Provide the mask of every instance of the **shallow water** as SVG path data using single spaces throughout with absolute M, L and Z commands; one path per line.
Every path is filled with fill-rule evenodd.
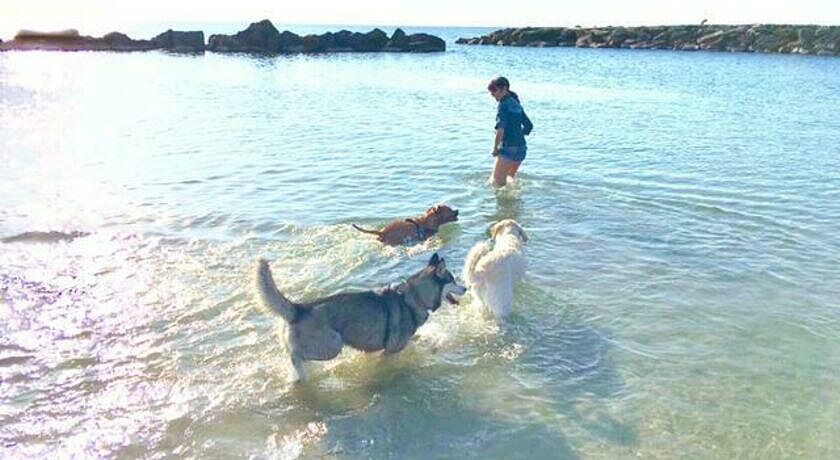
M 451 45 L 444 55 L 377 54 L 262 57 L 235 55 L 174 56 L 161 53 L 0 53 L 0 239 L 0 318 L 0 450 L 4 457 L 59 456 L 437 457 L 643 458 L 838 458 L 840 422 L 840 171 L 840 58 L 607 50 L 471 47 Z M 403 353 L 389 358 L 346 351 L 334 362 L 312 365 L 310 382 L 292 387 L 279 321 L 257 303 L 251 283 L 256 257 L 267 256 L 284 293 L 303 301 L 344 290 L 380 286 L 411 274 L 437 250 L 455 272 L 492 222 L 514 217 L 529 231 L 529 271 L 517 292 L 514 313 L 501 327 L 468 305 L 442 307 Z M 483 86 L 497 73 L 508 75 L 536 126 L 517 185 L 497 193 L 487 186 L 495 106 Z M 460 209 L 460 219 L 424 245 L 386 249 L 348 225 L 378 226 L 443 201 Z M 450 40 L 474 31 L 438 30 Z

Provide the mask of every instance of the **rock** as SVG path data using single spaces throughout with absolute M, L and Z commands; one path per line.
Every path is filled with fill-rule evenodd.
M 697 39 L 698 44 L 702 45 L 711 42 L 719 40 L 723 36 L 724 32 L 719 30 L 713 33 L 709 34 Z
M 362 48 L 355 50 L 358 51 L 368 51 L 375 52 L 382 51 L 388 43 L 389 39 L 386 33 L 378 28 L 375 29 L 363 35 Z
M 318 53 L 325 52 L 328 43 L 332 43 L 333 39 L 331 32 L 322 36 L 316 35 L 307 35 L 301 38 L 303 53 Z
M 373 31 L 363 34 L 346 30 L 342 30 L 336 33 L 327 33 L 320 35 L 310 35 L 296 40 L 290 36 L 288 41 L 289 45 L 284 47 L 287 49 L 299 49 L 304 52 L 312 53 L 325 52 L 377 52 L 386 50 L 386 45 L 389 43 L 387 35 L 381 29 L 374 29 Z
M 232 36 L 218 34 L 210 36 L 207 48 L 209 50 L 219 52 L 241 52 L 264 53 L 277 53 L 281 52 L 281 37 L 279 32 L 269 20 L 264 20 L 250 24 L 248 28 Z
M 325 48 L 327 52 L 376 52 L 383 51 L 389 42 L 387 35 L 381 30 L 377 28 L 365 34 L 343 30 L 329 37 L 325 35 L 322 40 L 325 44 Z
M 13 41 L 2 43 L 0 51 L 9 50 L 37 50 L 60 51 L 140 51 L 153 49 L 153 45 L 147 40 L 132 40 L 127 35 L 117 32 L 112 32 L 100 38 L 80 35 L 74 28 L 57 32 L 39 32 L 28 30 L 20 30 Z
M 580 47 L 589 47 L 592 42 L 592 34 L 588 34 L 581 37 L 576 40 L 575 46 Z
M 103 36 L 102 39 L 109 43 L 116 45 L 128 46 L 135 42 L 131 38 L 124 34 L 119 32 L 112 32 Z
M 48 32 L 44 32 L 22 29 L 14 36 L 14 41 L 43 40 L 66 40 L 70 41 L 74 40 L 78 40 L 82 38 L 77 29 L 68 29 L 60 31 Z
M 385 51 L 405 51 L 408 47 L 408 40 L 407 36 L 403 30 L 399 28 L 397 28 L 392 35 L 385 47 Z
M 280 34 L 279 47 L 279 52 L 284 53 L 298 53 L 303 52 L 304 47 L 302 38 L 296 34 L 288 31 L 284 31 Z
M 325 34 L 322 40 L 325 45 L 326 52 L 346 52 L 353 51 L 356 44 L 360 40 L 359 36 L 360 34 L 351 32 L 347 30 L 342 30 L 334 34 Z
M 444 40 L 435 36 L 423 33 L 408 35 L 408 45 L 407 52 L 420 52 L 424 53 L 429 52 L 443 52 L 447 48 Z
M 295 52 L 316 53 L 329 52 L 333 53 L 344 52 L 425 52 L 445 50 L 445 42 L 439 38 L 426 34 L 416 34 L 407 36 L 402 29 L 396 29 L 390 40 L 385 32 L 378 28 L 366 33 L 352 32 L 344 29 L 334 33 L 329 32 L 321 35 L 309 35 L 301 37 L 287 31 L 280 34 L 268 20 L 249 25 L 248 29 L 233 36 L 221 35 L 214 35 L 209 38 L 208 50 L 219 52 L 297 53 Z
M 396 29 L 394 33 L 384 46 L 383 50 L 393 52 L 436 52 L 445 51 L 445 42 L 438 37 L 423 33 L 407 35 L 402 29 Z
M 446 43 L 438 37 L 423 33 L 408 35 L 401 29 L 396 29 L 390 40 L 385 32 L 378 28 L 366 33 L 344 31 L 301 37 L 289 31 L 279 32 L 268 19 L 251 24 L 244 30 L 234 35 L 215 34 L 210 36 L 206 47 L 204 43 L 204 33 L 200 31 L 185 32 L 168 30 L 149 40 L 134 40 L 122 33 L 112 32 L 100 38 L 83 36 L 73 29 L 55 32 L 19 31 L 14 40 L 7 42 L 0 41 L 0 51 L 34 49 L 72 51 L 81 50 L 134 51 L 158 49 L 176 52 L 202 52 L 206 49 L 217 52 L 277 53 L 322 52 L 434 52 L 445 51 Z M 472 39 L 472 44 L 481 44 L 481 39 Z
M 155 48 L 178 53 L 203 53 L 205 48 L 204 39 L 204 33 L 201 31 L 188 31 L 190 32 L 174 31 L 170 29 L 149 40 Z
M 155 48 L 154 44 L 147 40 L 134 40 L 122 33 L 118 32 L 112 32 L 103 36 L 101 40 L 106 44 L 103 49 L 111 51 L 142 51 L 151 50 Z
M 568 28 L 535 28 L 501 29 L 481 37 L 458 40 L 458 44 L 482 44 L 538 46 L 555 43 L 559 46 L 600 47 L 642 49 L 670 49 L 692 51 L 700 49 L 713 51 L 795 53 L 830 55 L 840 54 L 840 26 L 804 26 L 751 24 L 745 25 L 704 25 L 660 26 L 654 27 Z
M 628 39 L 629 35 L 626 29 L 619 27 L 612 31 L 607 40 L 607 43 L 612 47 L 618 47 L 622 44 Z

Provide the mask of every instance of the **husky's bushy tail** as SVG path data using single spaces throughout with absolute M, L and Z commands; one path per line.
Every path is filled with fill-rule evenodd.
M 286 321 L 290 323 L 294 322 L 297 316 L 297 307 L 282 294 L 277 288 L 272 276 L 268 262 L 265 258 L 260 258 L 258 262 L 258 267 L 256 279 L 257 289 L 260 295 L 262 302 L 268 307 L 282 316 Z

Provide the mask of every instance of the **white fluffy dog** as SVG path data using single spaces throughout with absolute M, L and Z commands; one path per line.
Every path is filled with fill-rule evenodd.
M 463 272 L 463 279 L 475 298 L 497 318 L 502 318 L 510 312 L 514 296 L 514 286 L 524 275 L 527 264 L 523 246 L 528 239 L 524 230 L 514 219 L 504 219 L 492 225 L 489 230 L 491 240 L 478 243 L 471 249 L 467 257 Z

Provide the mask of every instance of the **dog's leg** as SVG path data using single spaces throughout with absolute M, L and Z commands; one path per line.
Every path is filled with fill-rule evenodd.
M 296 383 L 304 381 L 307 377 L 304 365 L 304 360 L 302 356 L 300 347 L 294 329 L 294 325 L 288 324 L 285 329 L 285 334 L 286 348 L 289 354 L 291 365 L 292 363 L 292 375 L 291 377 L 292 383 Z
M 292 382 L 296 383 L 305 381 L 307 377 L 303 359 L 296 353 L 292 353 L 291 357 L 291 361 L 293 368 Z
M 496 277 L 493 283 L 487 283 L 485 305 L 497 318 L 503 318 L 509 313 L 512 307 L 514 292 L 513 285 L 508 277 Z

